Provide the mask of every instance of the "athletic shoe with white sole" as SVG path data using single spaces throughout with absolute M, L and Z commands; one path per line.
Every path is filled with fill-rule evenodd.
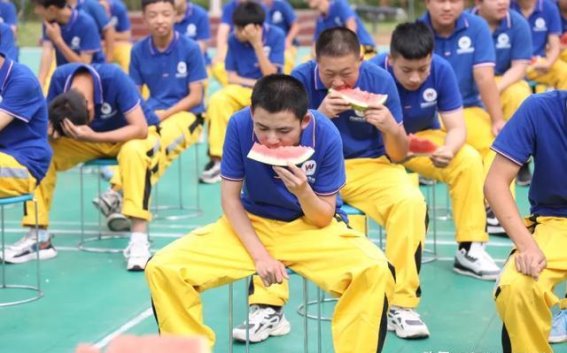
M 567 342 L 567 310 L 563 309 L 558 314 L 553 317 L 552 327 L 548 341 L 551 343 L 558 343 Z
M 114 213 L 120 213 L 122 208 L 122 203 L 123 197 L 119 192 L 109 189 L 97 197 L 92 201 L 93 205 L 106 217 L 107 217 Z
M 486 207 L 487 227 L 487 233 L 491 234 L 506 235 L 504 228 L 503 228 L 490 207 Z
M 468 251 L 465 249 L 458 249 L 455 256 L 453 269 L 457 273 L 477 278 L 483 280 L 497 280 L 501 270 L 496 264 L 492 257 L 486 252 L 484 244 L 477 242 L 472 242 Z
M 145 267 L 147 263 L 151 257 L 150 246 L 149 242 L 145 241 L 133 241 L 131 240 L 126 248 L 123 253 L 127 261 L 127 271 L 144 271 Z
M 221 180 L 221 162 L 217 160 L 217 161 L 210 160 L 206 165 L 199 179 L 200 183 L 210 184 L 219 183 Z
M 420 316 L 414 309 L 391 306 L 387 315 L 387 327 L 388 331 L 395 331 L 396 335 L 401 338 L 414 339 L 429 337 L 429 331 L 425 323 L 421 320 Z
M 291 329 L 291 325 L 286 319 L 282 309 L 277 311 L 273 308 L 269 306 L 259 305 L 251 305 L 250 307 L 248 327 L 249 335 L 249 341 L 255 343 L 266 340 L 270 336 L 282 336 L 288 334 Z M 245 322 L 233 329 L 233 338 L 240 341 L 246 341 L 246 333 L 247 329 L 246 322 Z
M 30 230 L 24 237 L 13 244 L 6 247 L 4 251 L 5 261 L 6 263 L 17 264 L 23 263 L 37 259 L 38 253 L 39 251 L 39 260 L 45 260 L 53 258 L 57 256 L 57 250 L 53 247 L 50 236 L 47 241 L 38 241 L 35 235 L 35 230 Z M 0 258 L 2 257 L 2 253 L 0 250 Z

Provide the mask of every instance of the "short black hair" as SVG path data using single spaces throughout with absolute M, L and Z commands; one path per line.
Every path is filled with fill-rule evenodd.
M 75 89 L 71 89 L 55 97 L 50 103 L 48 109 L 49 120 L 54 128 L 61 136 L 65 136 L 62 125 L 64 119 L 69 119 L 74 125 L 87 125 L 89 121 L 89 116 L 85 98 L 82 93 L 81 93 Z
M 259 107 L 271 113 L 275 113 L 285 111 L 290 111 L 299 119 L 303 119 L 307 112 L 308 108 L 308 102 L 307 93 L 301 82 L 292 76 L 281 74 L 272 74 L 259 79 L 254 86 L 251 97 L 251 108 L 252 112 Z
M 234 11 L 232 18 L 235 27 L 243 27 L 249 24 L 260 25 L 264 23 L 266 16 L 265 12 L 261 5 L 255 2 L 249 1 L 238 3 L 238 5 Z
M 434 35 L 430 28 L 424 23 L 420 21 L 410 22 L 398 24 L 392 34 L 390 49 L 390 55 L 394 57 L 401 55 L 404 59 L 411 60 L 422 59 L 432 54 L 434 47 Z
M 39 5 L 45 8 L 47 8 L 51 6 L 54 6 L 60 9 L 61 9 L 67 6 L 67 1 L 65 0 L 32 0 L 33 4 Z
M 347 28 L 341 27 L 336 27 L 322 31 L 316 42 L 315 48 L 316 58 L 318 59 L 323 56 L 336 57 L 340 57 L 350 55 L 360 56 L 360 43 L 356 33 Z
M 162 2 L 164 2 L 172 4 L 173 7 L 175 7 L 174 1 L 172 0 L 142 0 L 141 4 L 142 8 L 142 11 L 144 11 L 147 6 L 151 4 Z

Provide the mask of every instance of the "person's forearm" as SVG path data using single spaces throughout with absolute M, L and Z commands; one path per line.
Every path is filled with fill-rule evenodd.
M 296 22 L 298 21 L 294 22 L 290 28 L 286 37 L 286 45 L 289 46 L 293 44 L 293 40 L 297 37 L 300 28 L 298 22 Z
M 106 52 L 106 58 L 107 62 L 112 62 L 114 58 L 115 35 L 115 31 L 114 27 L 109 25 L 105 28 L 103 33 Z
M 191 90 L 190 94 L 185 97 L 169 108 L 165 111 L 164 116 L 162 120 L 164 120 L 173 115 L 179 112 L 188 111 L 200 104 L 202 100 L 202 88 L 199 90 Z
M 474 78 L 479 90 L 482 102 L 483 102 L 486 109 L 489 114 L 493 124 L 497 122 L 503 121 L 503 115 L 500 103 L 499 93 L 495 82 L 493 73 L 489 74 L 487 73 L 481 74 L 475 73 Z
M 233 84 L 242 85 L 240 86 L 250 87 L 250 88 L 254 86 L 257 80 L 253 79 L 245 78 L 235 74 L 233 75 L 229 75 L 228 78 L 228 83 Z
M 202 53 L 206 53 L 208 45 L 207 46 L 207 41 L 205 40 L 200 40 L 199 39 L 198 44 Z
M 51 48 L 43 48 L 42 52 L 39 69 L 38 74 L 38 81 L 42 87 L 45 83 L 53 59 L 53 49 Z
M 117 41 L 130 42 L 131 38 L 131 32 L 129 29 L 128 31 L 120 32 L 115 32 L 114 37 L 115 41 Z
M 263 76 L 266 76 L 272 74 L 277 73 L 277 66 L 270 62 L 269 58 L 266 55 L 263 49 L 263 47 L 262 43 L 258 43 L 258 44 L 253 45 L 254 50 L 257 58 L 260 70 L 261 71 Z
M 386 153 L 393 162 L 399 162 L 403 161 L 406 157 L 408 152 L 408 140 L 403 125 L 398 125 L 396 130 L 391 133 L 382 133 Z
M 505 89 L 511 85 L 524 79 L 526 74 L 528 63 L 527 61 L 522 61 L 521 63 L 513 64 L 501 77 L 497 84 L 497 88 L 500 93 Z
M 115 143 L 126 142 L 133 139 L 144 139 L 147 137 L 148 129 L 147 125 L 127 125 L 123 127 L 115 130 L 104 132 L 97 132 L 90 141 L 93 142 L 100 142 Z
M 89 64 L 91 62 L 84 62 L 80 55 L 76 53 L 61 39 L 53 43 L 55 47 L 59 50 L 66 60 L 70 63 L 85 63 Z
M 227 219 L 248 253 L 255 262 L 260 259 L 270 256 L 270 255 L 264 245 L 262 244 L 253 228 L 249 218 L 239 199 L 222 198 L 222 204 L 223 212 Z
M 309 186 L 308 188 L 302 195 L 298 196 L 298 200 L 305 217 L 310 223 L 316 226 L 321 228 L 327 226 L 331 221 L 335 213 L 335 209 L 331 207 L 328 203 L 320 199 Z
M 447 132 L 447 134 L 445 138 L 444 145 L 452 151 L 455 156 L 465 143 L 466 139 L 466 129 L 452 129 Z
M 560 53 L 560 46 L 558 38 L 557 40 L 550 40 L 546 49 L 546 59 L 550 67 L 551 66 L 552 66 L 559 57 Z

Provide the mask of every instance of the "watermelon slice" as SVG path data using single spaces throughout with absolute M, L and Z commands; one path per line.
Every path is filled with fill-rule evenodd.
M 427 139 L 418 137 L 410 133 L 409 138 L 409 151 L 415 155 L 421 155 L 428 156 L 435 152 L 438 147 L 435 143 Z
M 313 155 L 315 151 L 313 148 L 306 146 L 289 146 L 274 148 L 269 148 L 266 146 L 255 142 L 252 148 L 247 155 L 248 158 L 265 164 L 276 166 L 286 166 L 290 163 L 296 165 L 303 163 Z
M 380 104 L 384 104 L 388 97 L 387 95 L 370 93 L 359 89 L 359 88 L 351 89 L 353 88 L 345 88 L 337 90 L 331 88 L 328 92 L 334 92 L 338 94 L 345 100 L 350 103 L 353 109 L 358 116 L 363 116 L 364 112 L 369 106 L 369 102 L 374 102 Z

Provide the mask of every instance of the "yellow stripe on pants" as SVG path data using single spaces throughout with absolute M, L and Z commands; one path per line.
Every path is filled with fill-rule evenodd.
M 0 152 L 0 198 L 19 196 L 20 195 L 33 192 L 36 186 L 36 179 L 31 175 L 26 167 L 18 162 L 14 157 L 6 153 Z
M 336 353 L 376 353 L 379 342 L 379 332 L 387 328 L 380 327 L 381 319 L 394 287 L 394 279 L 384 254 L 362 234 L 348 228 L 344 223 L 334 220 L 326 228 L 318 228 L 301 219 L 290 222 L 277 221 L 249 215 L 253 228 L 269 253 L 287 266 L 332 294 L 339 297 L 332 322 L 333 341 Z M 204 324 L 200 294 L 208 289 L 221 286 L 255 273 L 254 263 L 225 217 L 218 221 L 199 229 L 175 241 L 156 253 L 146 266 L 145 273 L 150 289 L 161 334 L 199 334 L 208 337 L 210 344 L 214 345 L 215 335 L 211 328 Z
M 434 166 L 429 157 L 416 157 L 403 164 L 405 167 L 427 178 L 447 183 L 451 199 L 452 212 L 455 223 L 457 242 L 488 242 L 488 236 L 486 232 L 486 217 L 483 192 L 484 175 L 482 160 L 478 152 L 469 145 L 464 145 L 454 157 L 446 168 L 438 168 Z M 447 133 L 440 130 L 426 130 L 415 133 L 419 137 L 429 139 L 437 145 L 443 146 Z
M 545 256 L 547 261 L 547 266 L 540 274 L 538 280 L 520 273 L 516 269 L 515 260 L 516 252 L 510 256 L 496 285 L 495 298 L 498 313 L 504 324 L 511 342 L 511 353 L 549 353 L 553 352 L 548 340 L 551 327 L 552 313 L 550 308 L 560 302 L 553 290 L 556 284 L 567 279 L 567 257 L 565 251 L 567 244 L 567 218 L 545 217 L 538 217 L 534 233 L 534 239 Z

